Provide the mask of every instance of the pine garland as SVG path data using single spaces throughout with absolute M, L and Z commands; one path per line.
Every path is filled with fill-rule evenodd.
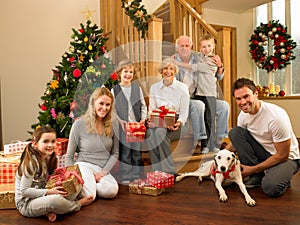
M 147 10 L 143 7 L 145 6 L 140 4 L 141 0 L 134 0 L 128 4 L 126 1 L 127 0 L 122 0 L 122 8 L 126 9 L 125 10 L 126 15 L 128 15 L 131 19 L 133 21 L 133 25 L 137 28 L 138 31 L 141 31 L 142 34 L 141 37 L 144 38 L 146 37 L 146 33 L 148 30 L 148 22 L 149 20 L 152 16 L 148 14 L 147 15 Z

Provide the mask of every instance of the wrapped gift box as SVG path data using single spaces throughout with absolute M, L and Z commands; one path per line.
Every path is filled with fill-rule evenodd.
M 15 177 L 18 166 L 18 163 L 14 163 L 0 162 L 0 184 L 13 183 L 15 182 Z
M 67 151 L 68 143 L 68 139 L 66 138 L 57 138 L 56 141 L 56 147 L 55 154 L 58 155 L 64 155 Z
M 65 191 L 67 191 L 69 195 L 76 193 L 81 189 L 82 185 L 84 182 L 81 176 L 81 173 L 78 165 L 73 165 L 75 166 L 71 166 L 62 168 L 57 168 L 54 174 L 55 175 L 50 176 L 49 180 L 48 180 L 45 188 L 50 189 L 56 186 L 61 186 L 63 187 Z
M 30 143 L 30 141 L 16 141 L 16 142 L 9 144 L 5 144 L 4 147 L 4 154 L 10 154 L 20 152 L 22 152 L 28 143 Z
M 15 184 L 0 184 L 0 209 L 14 209 L 16 208 L 15 201 Z
M 138 122 L 128 122 L 126 125 L 125 134 L 126 132 L 126 141 L 129 142 L 143 142 L 145 137 L 146 127 L 145 125 Z
M 148 184 L 144 181 L 143 180 L 140 180 L 133 182 L 129 184 L 129 193 L 135 194 L 146 195 L 153 196 L 155 197 L 161 194 L 166 190 L 164 189 L 159 189 L 153 186 Z
M 171 174 L 170 174 L 163 172 L 159 171 L 155 171 L 153 172 L 149 172 L 147 173 L 147 177 L 146 182 L 151 185 L 152 185 L 157 188 L 165 188 L 170 187 L 174 185 L 174 176 Z
M 162 106 L 157 109 L 152 110 L 151 114 L 150 115 L 150 122 L 153 123 L 154 127 L 165 127 L 172 126 L 175 124 L 176 120 L 176 111 L 174 110 L 168 109 L 163 106 Z

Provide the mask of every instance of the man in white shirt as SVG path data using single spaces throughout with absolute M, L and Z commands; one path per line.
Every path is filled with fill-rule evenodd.
M 278 106 L 270 103 L 264 102 L 258 99 L 258 92 L 253 81 L 245 78 L 239 78 L 233 85 L 233 95 L 241 111 L 238 117 L 238 126 L 234 127 L 229 133 L 230 142 L 226 147 L 226 149 L 237 152 L 242 166 L 242 173 L 243 177 L 249 177 L 249 180 L 245 181 L 247 187 L 261 186 L 264 192 L 271 197 L 276 197 L 282 195 L 289 186 L 293 175 L 299 170 L 299 148 L 298 143 L 293 131 L 289 117 L 285 110 Z

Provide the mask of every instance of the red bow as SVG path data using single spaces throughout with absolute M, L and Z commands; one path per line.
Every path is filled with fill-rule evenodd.
M 54 175 L 50 176 L 49 180 L 55 179 L 56 181 L 56 186 L 62 186 L 62 182 L 67 179 L 73 175 L 75 176 L 80 184 L 84 184 L 84 180 L 82 178 L 78 173 L 79 172 L 74 170 L 68 171 L 67 172 L 66 168 L 57 168 Z
M 225 172 L 218 171 L 215 167 L 214 169 L 214 163 L 211 168 L 211 173 L 212 175 L 216 175 L 218 173 L 222 173 L 222 174 L 225 179 L 229 179 L 230 178 L 229 173 L 234 171 L 235 169 L 235 163 L 231 168 L 231 169 Z
M 169 109 L 168 109 L 164 106 L 160 106 L 159 109 L 161 110 L 160 115 L 161 116 L 163 116 L 169 113 Z

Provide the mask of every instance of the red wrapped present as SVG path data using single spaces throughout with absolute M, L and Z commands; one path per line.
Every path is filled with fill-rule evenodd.
M 174 176 L 171 174 L 170 174 L 163 172 L 159 171 L 155 171 L 153 172 L 149 172 L 147 173 L 147 177 L 146 182 L 151 185 L 152 185 L 157 188 L 165 188 L 170 187 L 174 185 Z
M 0 184 L 14 183 L 15 181 L 15 177 L 18 166 L 18 163 L 12 163 L 4 162 L 0 162 Z
M 13 141 L 13 142 L 9 144 L 5 144 L 4 147 L 4 154 L 10 154 L 14 153 L 23 152 L 23 151 L 28 143 L 30 143 L 30 141 Z
M 0 209 L 14 209 L 16 208 L 15 201 L 15 184 L 13 183 L 9 184 L 0 184 Z
M 165 191 L 165 189 L 159 189 L 153 186 L 148 184 L 143 180 L 139 179 L 139 180 L 133 182 L 129 184 L 129 193 L 135 194 L 146 195 L 155 196 L 155 197 L 159 195 Z
M 58 155 L 64 155 L 67 151 L 68 143 L 68 139 L 66 138 L 57 138 L 56 141 L 56 147 L 55 154 Z
M 150 115 L 150 122 L 154 124 L 154 127 L 165 127 L 172 126 L 175 124 L 176 120 L 176 112 L 175 110 L 167 109 L 166 107 L 162 106 L 157 109 L 152 110 L 151 114 Z
M 50 189 L 57 186 L 61 186 L 63 187 L 65 191 L 67 191 L 69 195 L 76 193 L 77 193 L 84 183 L 83 179 L 82 179 L 80 170 L 78 165 L 73 165 L 75 166 L 70 166 L 63 168 L 57 168 L 55 171 L 54 175 L 50 176 L 49 180 L 48 180 L 45 188 Z
M 143 142 L 145 137 L 146 127 L 145 125 L 138 122 L 128 122 L 126 125 L 125 134 L 126 132 L 126 141 L 129 142 Z

